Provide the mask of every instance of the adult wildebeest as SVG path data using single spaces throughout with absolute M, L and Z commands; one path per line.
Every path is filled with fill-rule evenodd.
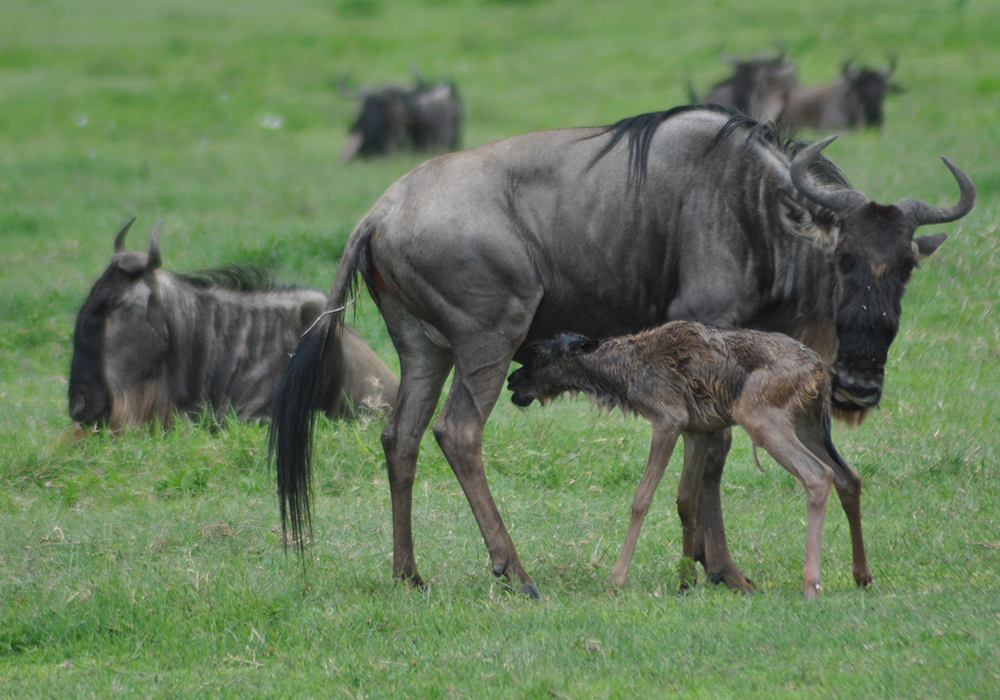
M 463 488 L 485 540 L 494 573 L 534 598 L 539 592 L 521 564 L 489 490 L 482 460 L 482 430 L 501 392 L 511 361 L 531 361 L 530 343 L 566 331 L 599 338 L 626 334 L 678 319 L 783 332 L 805 343 L 834 364 L 833 403 L 842 412 L 860 416 L 880 401 L 887 351 L 898 329 L 904 287 L 920 256 L 935 252 L 945 234 L 913 238 L 917 226 L 961 218 L 974 206 L 975 186 L 961 170 L 944 159 L 962 191 L 957 205 L 939 208 L 908 197 L 892 205 L 877 205 L 850 186 L 837 167 L 818 153 L 830 140 L 811 145 L 780 141 L 774 129 L 724 109 L 687 106 L 626 119 L 610 127 L 577 128 L 531 133 L 429 160 L 395 182 L 357 225 L 346 244 L 327 306 L 339 309 L 360 274 L 380 309 L 401 361 L 401 380 L 396 406 L 382 435 L 393 511 L 394 574 L 421 586 L 412 547 L 411 504 L 418 447 L 450 370 L 455 369 L 448 396 L 433 433 Z M 324 316 L 302 340 L 277 392 L 269 446 L 275 460 L 283 524 L 296 533 L 309 526 L 309 475 L 312 417 L 340 323 L 334 314 Z M 718 486 L 731 435 L 725 431 L 685 442 L 686 471 L 702 486 L 696 505 L 690 490 L 678 493 L 687 557 L 702 562 L 711 580 L 746 590 L 752 587 L 728 556 Z
M 701 102 L 718 104 L 735 109 L 755 119 L 763 121 L 775 121 L 782 112 L 789 94 L 797 85 L 796 69 L 785 57 L 783 52 L 774 57 L 756 57 L 748 59 L 732 59 L 733 76 L 714 85 Z M 690 102 L 698 102 L 693 89 L 689 88 Z
M 795 87 L 788 95 L 786 104 L 778 123 L 793 129 L 805 128 L 826 129 L 881 127 L 884 121 L 883 104 L 886 96 L 892 92 L 901 92 L 902 88 L 889 80 L 895 69 L 895 59 L 891 58 L 885 69 L 880 70 L 867 67 L 853 68 L 850 61 L 844 65 L 840 76 L 832 82 L 824 85 L 809 87 Z
M 264 272 L 246 267 L 183 275 L 160 269 L 159 222 L 153 230 L 147 253 L 126 251 L 123 244 L 134 217 L 116 234 L 113 260 L 95 284 L 76 318 L 69 386 L 69 414 L 76 423 L 95 428 L 106 424 L 112 430 L 155 422 L 168 426 L 177 413 L 193 416 L 210 411 L 221 418 L 231 411 L 241 419 L 259 419 L 268 416 L 277 384 L 301 335 L 321 316 L 327 296 L 316 290 L 275 287 Z M 387 408 L 393 403 L 398 385 L 395 376 L 356 333 L 346 328 L 339 343 L 331 349 L 339 366 L 317 390 L 321 395 L 320 407 L 332 416 L 354 417 L 356 410 Z
M 858 586 L 868 586 L 872 579 L 866 560 L 861 525 L 861 476 L 837 453 L 830 435 L 831 368 L 813 351 L 789 337 L 744 329 L 726 331 L 687 321 L 674 321 L 647 332 L 598 342 L 571 333 L 533 346 L 534 359 L 509 377 L 508 384 L 514 404 L 525 407 L 537 399 L 541 404 L 566 392 L 583 392 L 601 407 L 641 415 L 651 422 L 653 430 L 650 455 L 632 504 L 631 518 L 626 539 L 610 578 L 612 585 L 623 588 L 644 517 L 680 434 L 711 433 L 739 424 L 752 439 L 804 485 L 807 496 L 807 543 L 802 586 L 806 598 L 816 598 L 820 590 L 820 557 L 824 517 L 830 487 L 835 484 L 849 522 L 853 552 L 854 577 Z M 689 584 L 682 572 L 681 588 Z M 680 479 L 690 481 L 686 472 Z
M 454 84 L 444 82 L 429 84 L 418 76 L 415 87 L 410 89 L 392 85 L 373 91 L 362 89 L 357 96 L 363 100 L 360 114 L 351 128 L 342 156 L 345 162 L 356 156 L 365 157 L 389 154 L 398 151 L 426 152 L 455 150 L 460 147 L 462 124 L 462 107 L 457 88 Z

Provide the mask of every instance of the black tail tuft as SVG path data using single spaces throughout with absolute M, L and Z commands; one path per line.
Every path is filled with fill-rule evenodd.
M 336 341 L 340 323 L 332 313 L 327 313 L 302 337 L 277 389 L 273 404 L 268 443 L 268 464 L 275 464 L 281 521 L 286 547 L 291 544 L 301 553 L 304 549 L 304 535 L 311 533 L 310 499 L 311 485 L 312 445 L 316 411 L 323 409 L 330 388 L 331 378 L 340 367 L 341 358 L 333 356 L 341 349 Z M 287 535 L 290 526 L 291 540 Z

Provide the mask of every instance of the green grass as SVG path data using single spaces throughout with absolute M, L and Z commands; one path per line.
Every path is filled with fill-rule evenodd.
M 36 0 L 5 4 L 0 30 L 0 697 L 441 697 L 584 698 L 687 697 L 990 698 L 1000 686 L 1000 318 L 1000 163 L 1000 8 L 985 0 L 788 3 L 525 0 L 295 0 L 284 2 Z M 493 494 L 544 600 L 535 604 L 509 592 L 490 575 L 481 537 L 458 485 L 429 435 L 422 451 L 414 504 L 418 565 L 432 587 L 422 594 L 391 581 L 391 526 L 378 423 L 322 425 L 317 442 L 315 537 L 304 562 L 283 552 L 273 480 L 265 469 L 266 428 L 238 423 L 219 433 L 196 426 L 59 445 L 68 424 L 65 396 L 74 313 L 109 258 L 116 227 L 136 213 L 130 246 L 140 248 L 159 217 L 165 267 L 182 271 L 237 262 L 265 264 L 284 281 L 327 288 L 350 228 L 390 183 L 420 161 L 415 156 L 343 165 L 338 156 L 356 106 L 335 93 L 336 77 L 348 72 L 355 83 L 408 82 L 412 64 L 431 78 L 454 78 L 466 102 L 468 146 L 538 128 L 604 123 L 684 102 L 688 78 L 702 91 L 727 73 L 718 52 L 749 53 L 784 44 L 806 84 L 831 79 L 845 59 L 878 64 L 895 52 L 906 93 L 889 98 L 883 132 L 845 133 L 828 151 L 858 187 L 880 202 L 915 195 L 936 204 L 953 203 L 958 189 L 937 156 L 947 154 L 979 185 L 979 203 L 909 284 L 900 336 L 892 348 L 883 407 L 855 432 L 837 427 L 834 440 L 865 477 L 865 526 L 875 584 L 869 592 L 854 589 L 846 522 L 834 500 L 826 521 L 823 599 L 807 605 L 799 591 L 805 531 L 803 489 L 768 458 L 762 475 L 753 466 L 747 439 L 738 434 L 722 489 L 733 557 L 761 592 L 741 597 L 702 583 L 685 598 L 675 595 L 681 539 L 672 500 L 680 463 L 672 465 L 644 528 L 626 591 L 612 598 L 604 585 L 625 532 L 628 506 L 648 449 L 648 425 L 594 414 L 584 401 L 518 411 L 502 398 L 484 440 Z M 353 321 L 391 366 L 397 362 L 373 303 L 365 299 Z

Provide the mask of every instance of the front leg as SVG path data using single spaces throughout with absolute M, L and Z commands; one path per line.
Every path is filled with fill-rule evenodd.
M 647 464 L 633 500 L 630 522 L 625 542 L 610 576 L 610 583 L 617 588 L 623 588 L 627 582 L 628 572 L 643 520 L 650 506 L 655 491 L 668 463 L 680 432 L 675 422 L 664 423 L 660 420 L 654 420 L 651 450 Z

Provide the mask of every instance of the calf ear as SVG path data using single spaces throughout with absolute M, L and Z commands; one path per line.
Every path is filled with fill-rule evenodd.
M 779 213 L 782 224 L 785 230 L 792 235 L 809 242 L 827 254 L 832 253 L 836 248 L 839 238 L 840 228 L 839 224 L 825 226 L 816 222 L 810 211 L 801 205 L 792 198 L 786 195 L 782 199 Z
M 583 336 L 573 335 L 568 340 L 566 348 L 568 357 L 574 357 L 589 353 L 596 349 L 600 342 Z
M 915 237 L 912 242 L 913 249 L 919 261 L 932 255 L 937 250 L 947 237 L 947 233 L 942 232 L 938 233 Z

